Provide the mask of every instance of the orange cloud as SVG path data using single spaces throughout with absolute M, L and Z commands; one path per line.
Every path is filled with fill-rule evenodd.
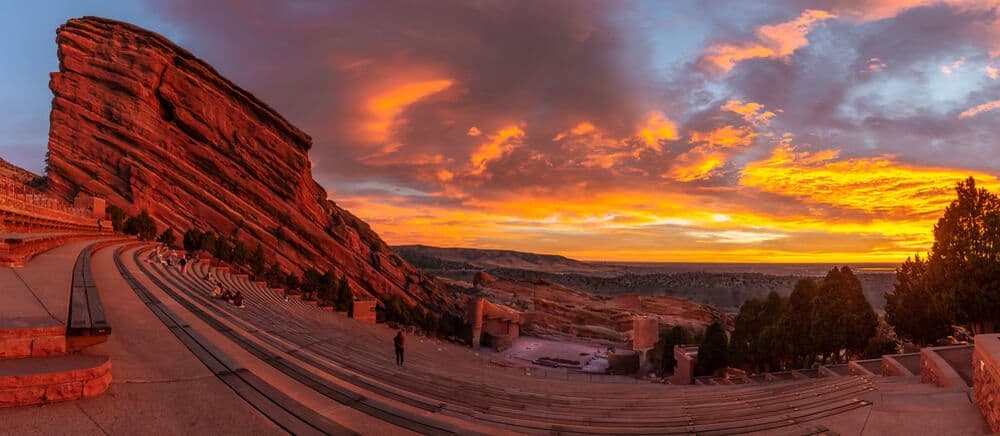
M 720 148 L 725 148 L 746 147 L 751 145 L 756 137 L 756 132 L 749 126 L 740 126 L 726 125 L 709 131 L 691 131 L 689 142 L 694 143 L 702 143 Z
M 962 119 L 972 117 L 984 112 L 991 111 L 995 109 L 1000 108 L 1000 100 L 995 100 L 989 102 L 978 105 L 972 108 L 966 110 L 960 113 L 959 118 Z
M 719 151 L 713 151 L 706 147 L 697 147 L 680 155 L 673 164 L 668 172 L 664 174 L 664 177 L 673 179 L 682 182 L 688 182 L 710 178 L 716 170 L 722 167 L 725 163 L 727 158 L 726 154 Z
M 719 108 L 720 109 L 736 113 L 742 116 L 744 120 L 754 125 L 760 125 L 767 126 L 776 114 L 771 111 L 765 111 L 763 104 L 752 102 L 743 103 L 741 100 L 729 100 Z
M 895 161 L 892 156 L 840 159 L 838 152 L 830 150 L 815 152 L 798 151 L 791 145 L 782 145 L 775 149 L 769 158 L 749 163 L 741 173 L 740 184 L 745 187 L 755 188 L 762 191 L 798 199 L 805 202 L 864 212 L 868 214 L 899 219 L 929 218 L 938 215 L 954 197 L 954 187 L 957 182 L 972 175 L 984 186 L 993 189 L 1000 185 L 995 176 L 966 170 L 912 165 Z
M 398 118 L 405 108 L 427 97 L 438 93 L 452 86 L 454 82 L 452 79 L 438 79 L 408 83 L 377 93 L 366 101 L 367 120 L 362 126 L 366 141 L 377 143 L 389 141 L 393 130 L 406 121 Z
M 745 60 L 757 58 L 786 59 L 798 49 L 809 44 L 807 37 L 808 33 L 821 22 L 828 19 L 837 18 L 835 14 L 826 11 L 809 9 L 804 11 L 796 18 L 790 21 L 771 25 L 762 26 L 755 31 L 756 40 L 747 42 L 712 44 L 705 53 L 700 62 L 717 72 L 728 72 L 738 63 Z
M 482 143 L 471 155 L 470 160 L 472 167 L 471 174 L 476 175 L 482 174 L 486 169 L 488 163 L 501 158 L 509 154 L 515 149 L 520 147 L 525 135 L 524 131 L 520 126 L 512 125 L 503 128 L 488 137 L 488 142 Z
M 561 144 L 563 150 L 574 155 L 582 155 L 584 158 L 570 161 L 584 167 L 611 168 L 628 159 L 636 160 L 640 159 L 644 150 L 662 152 L 662 141 L 677 139 L 677 126 L 661 112 L 651 112 L 636 129 L 634 137 L 616 137 L 609 135 L 590 122 L 584 121 L 565 131 L 556 134 L 551 140 Z
M 658 152 L 662 151 L 661 141 L 677 139 L 677 129 L 676 124 L 669 119 L 661 112 L 650 112 L 645 121 L 638 129 L 637 136 L 641 139 L 648 149 Z

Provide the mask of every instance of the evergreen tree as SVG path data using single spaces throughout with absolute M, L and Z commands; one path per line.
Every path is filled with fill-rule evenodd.
M 970 324 L 975 334 L 991 332 L 1000 324 L 1000 198 L 985 189 L 977 188 L 974 179 L 970 177 L 956 186 L 957 198 L 946 209 L 934 228 L 935 240 L 929 260 L 929 271 L 934 289 L 939 289 L 950 313 L 957 322 Z
M 341 277 L 338 284 L 336 293 L 338 297 L 337 306 L 339 310 L 347 311 L 350 316 L 353 316 L 353 293 L 348 282 L 346 277 Z
M 679 325 L 671 327 L 661 338 L 663 343 L 662 348 L 662 356 L 660 360 L 660 372 L 663 373 L 673 372 L 676 366 L 676 359 L 674 356 L 674 346 L 689 344 L 692 342 L 691 333 L 684 327 Z
M 126 218 L 126 214 L 125 210 L 115 205 L 107 205 L 106 212 L 110 217 L 112 224 L 114 230 L 119 232 L 123 231 L 124 222 Z
M 839 363 L 842 351 L 846 351 L 850 354 L 862 355 L 870 339 L 875 336 L 878 323 L 877 316 L 864 295 L 861 283 L 848 266 L 838 268 L 833 268 L 820 284 L 818 293 L 814 301 L 812 340 L 817 352 L 822 354 L 824 362 L 832 355 Z
M 928 261 L 918 256 L 906 260 L 896 271 L 896 279 L 893 291 L 887 293 L 885 309 L 887 322 L 893 326 L 897 335 L 901 338 L 923 346 L 929 346 L 946 337 L 952 332 L 951 320 L 942 300 L 942 293 L 936 292 L 929 275 Z
M 263 251 L 262 245 L 258 242 L 257 246 L 251 255 L 248 262 L 255 277 L 261 277 L 266 271 L 267 266 L 265 257 Z
M 201 240 L 201 249 L 206 251 L 212 255 L 217 257 L 218 251 L 218 242 L 216 237 L 213 232 L 205 232 Z
M 236 240 L 233 249 L 233 263 L 240 265 L 244 265 L 248 264 L 251 254 L 245 244 L 241 241 Z
M 704 338 L 698 349 L 697 365 L 699 373 L 703 375 L 710 375 L 727 366 L 727 355 L 728 341 L 723 326 L 717 321 L 709 325 L 705 332 Z
M 165 244 L 172 247 L 175 241 L 176 241 L 176 237 L 174 233 L 172 228 L 168 228 L 157 237 L 157 242 Z
M 780 337 L 784 339 L 783 343 L 786 349 L 783 354 L 787 355 L 793 367 L 806 367 L 811 366 L 817 349 L 813 342 L 812 327 L 813 327 L 812 318 L 814 310 L 814 301 L 818 292 L 818 285 L 811 279 L 805 278 L 797 281 L 788 299 L 788 307 L 781 321 Z
M 146 211 L 142 211 L 139 215 L 127 218 L 123 224 L 123 230 L 126 234 L 137 235 L 141 240 L 148 241 L 154 240 L 157 236 L 157 226 L 155 222 L 152 218 Z
M 186 231 L 183 236 L 183 241 L 184 249 L 189 252 L 193 252 L 197 251 L 202 248 L 202 239 L 204 235 L 200 230 L 192 228 Z
M 783 353 L 779 348 L 782 346 L 780 339 L 775 336 L 780 329 L 778 327 L 787 309 L 787 299 L 772 291 L 765 300 L 751 299 L 744 302 L 735 320 L 735 328 L 729 344 L 730 364 L 751 371 L 764 371 L 773 366 L 778 366 L 776 362 Z
M 319 297 L 320 284 L 322 276 L 316 268 L 309 268 L 303 272 L 300 286 L 303 291 L 317 294 Z

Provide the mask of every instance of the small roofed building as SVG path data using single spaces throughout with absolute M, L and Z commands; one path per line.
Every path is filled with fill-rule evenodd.
M 472 347 L 478 349 L 487 337 L 489 345 L 499 352 L 512 346 L 514 340 L 519 337 L 522 320 L 521 313 L 515 309 L 492 303 L 481 297 L 471 299 L 467 311 L 467 318 L 472 330 Z
M 88 195 L 89 194 L 79 193 L 74 200 L 74 208 L 82 209 L 87 211 L 88 216 L 95 218 L 104 218 L 106 214 L 106 203 L 105 199 Z

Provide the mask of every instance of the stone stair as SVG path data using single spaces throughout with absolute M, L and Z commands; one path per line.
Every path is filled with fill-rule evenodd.
M 91 320 L 104 315 L 89 266 L 89 258 L 97 248 L 112 241 L 89 243 L 79 251 L 74 262 L 59 266 L 72 273 L 71 286 L 64 290 L 69 321 L 84 314 L 87 320 L 76 322 L 88 339 L 78 344 L 76 338 L 82 332 L 73 330 L 44 304 L 26 282 L 8 282 L 3 301 L 7 304 L 0 308 L 0 407 L 22 406 L 92 397 L 102 394 L 109 386 L 112 378 L 110 357 L 75 352 L 86 345 L 103 342 L 110 333 L 110 327 L 103 317 L 96 331 Z M 77 287 L 85 296 L 82 301 L 74 295 Z M 52 274 L 65 274 L 53 270 Z M 61 251 L 72 249 L 68 246 Z

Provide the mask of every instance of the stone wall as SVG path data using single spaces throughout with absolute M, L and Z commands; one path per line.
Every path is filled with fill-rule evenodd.
M 975 346 L 973 354 L 973 369 L 974 399 L 993 431 L 1000 432 L 1000 335 L 976 335 L 975 340 Z
M 959 375 L 936 351 L 940 349 L 955 348 L 953 347 L 928 347 L 921 350 L 920 365 L 921 382 L 927 384 L 933 384 L 942 388 L 956 388 L 963 389 L 967 388 L 965 382 Z

